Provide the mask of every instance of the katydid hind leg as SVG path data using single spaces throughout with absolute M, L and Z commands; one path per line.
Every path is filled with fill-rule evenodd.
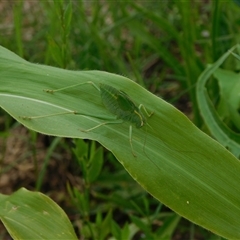
M 25 120 L 28 120 L 37 119 L 51 117 L 62 115 L 71 114 L 77 114 L 77 112 L 75 111 L 65 111 L 67 112 L 62 112 L 51 114 L 36 116 L 18 116 L 21 118 Z
M 100 88 L 94 83 L 92 81 L 88 81 L 86 82 L 80 83 L 65 87 L 53 90 L 49 89 L 46 89 L 42 90 L 48 93 L 52 93 L 57 92 L 71 88 L 77 87 L 82 85 L 89 84 L 91 85 L 100 92 Z
M 83 132 L 89 132 L 102 126 L 109 124 L 118 124 L 122 123 L 122 121 L 120 122 L 104 122 L 93 127 L 89 129 L 85 130 L 80 130 Z M 134 157 L 138 157 L 137 156 L 134 151 L 133 149 L 132 138 L 132 125 L 130 125 L 129 128 L 129 141 L 131 149 L 132 154 Z
M 119 124 L 123 122 L 121 121 L 122 122 L 118 121 L 117 121 L 115 122 L 104 122 L 97 125 L 91 128 L 84 130 L 81 129 L 82 132 L 89 132 L 102 126 L 109 124 Z
M 88 129 L 84 130 L 81 129 L 82 132 L 89 132 L 98 128 L 105 125 L 110 124 L 119 124 L 123 122 L 121 121 L 122 122 L 117 121 L 119 122 L 104 122 L 93 127 Z M 134 157 L 138 157 L 137 156 L 134 151 L 133 149 L 132 138 L 132 125 L 130 125 L 129 128 L 129 141 L 131 149 L 131 151 Z
M 83 132 L 89 132 L 102 126 L 108 124 L 108 122 L 104 122 L 104 123 L 99 124 L 91 128 L 84 130 L 80 130 Z

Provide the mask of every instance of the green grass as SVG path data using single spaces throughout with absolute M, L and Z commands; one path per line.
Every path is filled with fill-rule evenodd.
M 132 79 L 157 95 L 168 101 L 173 103 L 186 113 L 196 126 L 202 129 L 206 127 L 202 119 L 197 102 L 196 89 L 196 81 L 208 63 L 213 63 L 238 41 L 239 35 L 240 8 L 232 1 L 225 3 L 221 1 L 213 1 L 209 3 L 201 3 L 201 1 L 181 1 L 171 2 L 167 1 L 143 2 L 130 1 L 126 2 L 104 1 L 28 1 L 21 0 L 10 5 L 6 2 L 0 3 L 5 10 L 0 17 L 2 28 L 0 36 L 0 41 L 2 46 L 9 49 L 30 62 L 74 70 L 101 70 L 122 75 Z M 21 184 L 12 186 L 13 191 L 20 187 L 41 191 L 46 195 L 56 191 L 58 203 L 66 212 L 70 218 L 77 234 L 83 238 L 96 239 L 105 239 L 110 236 L 119 239 L 173 239 L 179 236 L 188 239 L 221 239 L 215 235 L 183 219 L 160 203 L 144 191 L 127 173 L 111 153 L 94 141 L 72 140 L 51 138 L 47 144 L 47 149 L 40 166 L 37 162 L 39 134 L 30 131 L 29 141 L 32 147 L 30 153 L 33 157 L 35 181 L 28 185 L 27 179 Z M 57 163 L 57 167 L 69 161 L 68 167 L 61 173 L 68 176 L 63 183 L 64 187 L 49 188 L 47 182 L 60 176 L 48 175 L 46 170 L 50 167 L 53 157 Z M 5 144 L 10 131 L 18 124 L 0 109 L 1 138 Z M 211 97 L 217 102 L 219 94 L 219 89 L 216 81 L 211 81 L 209 85 Z M 0 175 L 11 170 L 14 166 L 4 166 L 4 147 L 1 147 Z M 234 67 L 231 60 L 224 62 L 224 67 L 233 71 Z M 21 164 L 21 159 L 16 159 L 17 164 Z

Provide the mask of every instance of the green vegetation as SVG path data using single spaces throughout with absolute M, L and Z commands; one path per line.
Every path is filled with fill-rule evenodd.
M 19 0 L 11 5 L 6 1 L 0 3 L 3 13 L 0 17 L 2 28 L 0 38 L 0 137 L 0 218 L 6 228 L 0 225 L 0 239 L 5 239 L 8 232 L 14 238 L 26 239 L 31 237 L 46 239 L 54 236 L 58 239 L 75 239 L 73 228 L 79 239 L 203 239 L 240 238 L 239 228 L 240 202 L 239 186 L 240 182 L 239 145 L 239 80 L 238 29 L 240 18 L 238 1 L 212 1 L 205 3 L 198 1 L 148 1 L 144 2 L 128 1 L 35 1 Z M 143 104 L 149 112 L 155 112 L 141 128 L 132 127 L 129 137 L 129 126 L 135 122 L 121 122 L 117 124 L 102 124 L 111 121 L 116 122 L 115 116 L 103 105 L 100 93 L 87 84 L 81 85 L 89 81 L 114 87 L 118 93 L 123 93 L 123 101 L 129 96 L 136 106 Z M 63 209 L 70 219 L 72 226 L 65 215 L 50 198 Z M 52 93 L 45 90 L 66 88 Z M 173 104 L 187 115 L 186 116 L 168 103 Z M 42 192 L 34 193 L 19 188 Z M 53 230 L 52 223 L 58 220 Z M 73 88 L 67 86 L 77 85 Z

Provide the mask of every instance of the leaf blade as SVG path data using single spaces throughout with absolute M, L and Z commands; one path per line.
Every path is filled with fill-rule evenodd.
M 144 188 L 155 197 L 181 215 L 219 235 L 229 238 L 240 238 L 239 227 L 240 202 L 239 198 L 240 192 L 239 188 L 240 180 L 240 165 L 237 159 L 218 143 L 199 130 L 181 113 L 168 103 L 146 91 L 146 90 L 124 77 L 99 71 L 70 71 L 28 63 L 12 55 L 13 61 L 5 58 L 7 50 L 0 48 L 0 72 L 5 74 L 0 76 L 0 106 L 6 110 L 15 118 L 26 126 L 37 131 L 51 135 L 78 138 L 86 138 L 96 140 L 112 152 L 134 179 Z M 24 120 L 18 116 L 33 116 L 50 114 L 57 109 L 66 109 L 84 114 L 99 116 L 103 119 L 113 117 L 103 106 L 98 92 L 93 90 L 91 86 L 85 86 L 60 92 L 52 95 L 41 90 L 46 89 L 55 89 L 87 81 L 92 81 L 97 84 L 104 83 L 111 85 L 120 90 L 126 92 L 137 105 L 141 103 L 150 111 L 154 111 L 154 115 L 147 122 L 152 128 L 147 133 L 145 148 L 143 147 L 146 134 L 145 127 L 138 129 L 133 127 L 133 146 L 138 158 L 133 158 L 129 141 L 129 123 L 106 125 L 86 134 L 80 129 L 88 129 L 95 126 L 104 120 L 76 114 L 59 115 L 54 117 Z M 28 102 L 26 100 L 10 101 L 3 95 L 7 93 L 13 95 L 22 95 L 27 98 L 39 100 Z M 42 100 L 51 104 L 41 104 Z M 12 66 L 6 72 L 6 66 Z

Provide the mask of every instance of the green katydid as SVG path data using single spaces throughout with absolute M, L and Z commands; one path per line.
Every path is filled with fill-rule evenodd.
M 44 90 L 47 92 L 52 93 L 81 85 L 86 84 L 90 84 L 96 89 L 100 92 L 100 94 L 103 104 L 108 111 L 115 115 L 117 119 L 121 119 L 135 125 L 138 128 L 140 128 L 147 124 L 147 120 L 142 111 L 143 109 L 148 118 L 152 116 L 153 112 L 149 114 L 144 106 L 141 103 L 138 108 L 135 103 L 131 99 L 125 92 L 121 90 L 117 90 L 117 89 L 111 86 L 106 84 L 101 83 L 98 88 L 98 86 L 92 82 L 85 82 L 63 88 L 55 90 Z M 134 152 L 132 142 L 132 124 L 129 127 L 129 140 L 131 148 L 132 153 L 136 158 L 136 154 Z M 86 130 L 81 130 L 84 132 L 88 132 L 93 130 L 106 124 L 115 123 L 115 122 L 104 122 L 91 128 Z

